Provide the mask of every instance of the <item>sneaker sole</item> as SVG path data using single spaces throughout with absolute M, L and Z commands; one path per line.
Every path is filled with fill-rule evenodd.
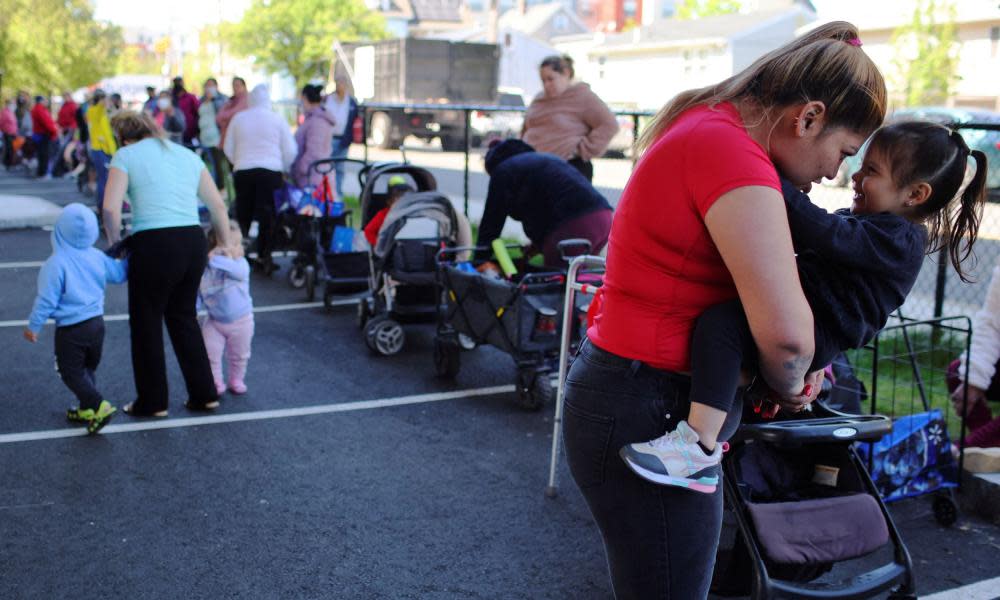
M 93 421 L 88 425 L 87 429 L 89 434 L 95 434 L 101 431 L 111 420 L 117 411 L 114 411 L 105 416 L 103 419 Z
M 717 478 L 701 478 L 697 480 L 692 479 L 675 477 L 651 471 L 631 461 L 623 449 L 619 454 L 627 466 L 637 475 L 648 481 L 661 485 L 677 487 L 701 493 L 709 494 L 716 493 L 718 480 Z

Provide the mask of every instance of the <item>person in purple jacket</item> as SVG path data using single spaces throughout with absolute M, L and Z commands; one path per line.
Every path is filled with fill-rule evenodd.
M 228 389 L 235 394 L 245 394 L 247 390 L 244 379 L 251 352 L 251 343 L 254 331 L 253 307 L 249 291 L 250 266 L 244 255 L 241 232 L 234 223 L 230 223 L 229 246 L 220 246 L 215 229 L 208 233 L 209 255 L 208 265 L 202 277 L 198 297 L 198 311 L 207 310 L 207 317 L 202 324 L 202 332 L 216 388 L 220 395 L 226 391 L 223 375 L 222 360 L 225 356 L 228 368 Z
M 189 146 L 194 138 L 198 137 L 199 133 L 198 122 L 198 115 L 200 103 L 197 97 L 193 94 L 187 91 L 182 77 L 175 77 L 172 82 L 173 86 L 171 91 L 172 95 L 173 105 L 183 113 L 185 121 L 185 128 L 182 137 L 183 144 Z
M 332 112 L 326 109 L 322 103 L 321 87 L 317 85 L 305 85 L 301 95 L 302 109 L 305 116 L 304 120 L 294 135 L 299 150 L 290 170 L 297 187 L 318 186 L 322 183 L 322 175 L 315 172 L 310 173 L 309 166 L 315 161 L 329 157 L 335 126 L 335 118 Z

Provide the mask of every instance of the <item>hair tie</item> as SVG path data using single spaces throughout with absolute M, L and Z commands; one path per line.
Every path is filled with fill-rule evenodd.
M 855 47 L 860 47 L 862 46 L 862 42 L 859 38 L 855 37 L 850 39 L 846 40 L 847 43 Z

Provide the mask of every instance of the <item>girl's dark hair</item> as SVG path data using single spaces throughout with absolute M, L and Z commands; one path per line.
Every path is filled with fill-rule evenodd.
M 888 160 L 894 185 L 898 188 L 925 182 L 931 187 L 931 196 L 916 208 L 916 215 L 928 222 L 930 245 L 928 254 L 947 246 L 951 263 L 964 283 L 972 281 L 961 268 L 961 263 L 971 255 L 978 232 L 986 199 L 987 159 L 982 151 L 970 150 L 961 134 L 941 125 L 924 121 L 908 121 L 885 126 L 873 135 L 867 152 L 875 152 Z M 975 173 L 959 197 L 958 193 L 965 179 L 970 156 L 975 160 Z
M 573 59 L 567 55 L 554 55 L 545 58 L 541 63 L 539 69 L 547 67 L 558 73 L 565 74 L 571 79 L 573 79 L 575 74 L 573 64 Z
M 307 84 L 302 89 L 302 95 L 311 103 L 317 104 L 321 102 L 322 96 L 322 86 Z

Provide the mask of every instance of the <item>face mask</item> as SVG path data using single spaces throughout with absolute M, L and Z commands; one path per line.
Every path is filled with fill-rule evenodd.
M 214 87 L 210 86 L 205 88 L 206 95 L 210 97 L 216 96 L 215 95 L 218 90 Z
M 171 105 L 171 101 L 165 98 L 161 98 L 157 100 L 157 105 L 160 110 L 164 110 L 168 109 Z

